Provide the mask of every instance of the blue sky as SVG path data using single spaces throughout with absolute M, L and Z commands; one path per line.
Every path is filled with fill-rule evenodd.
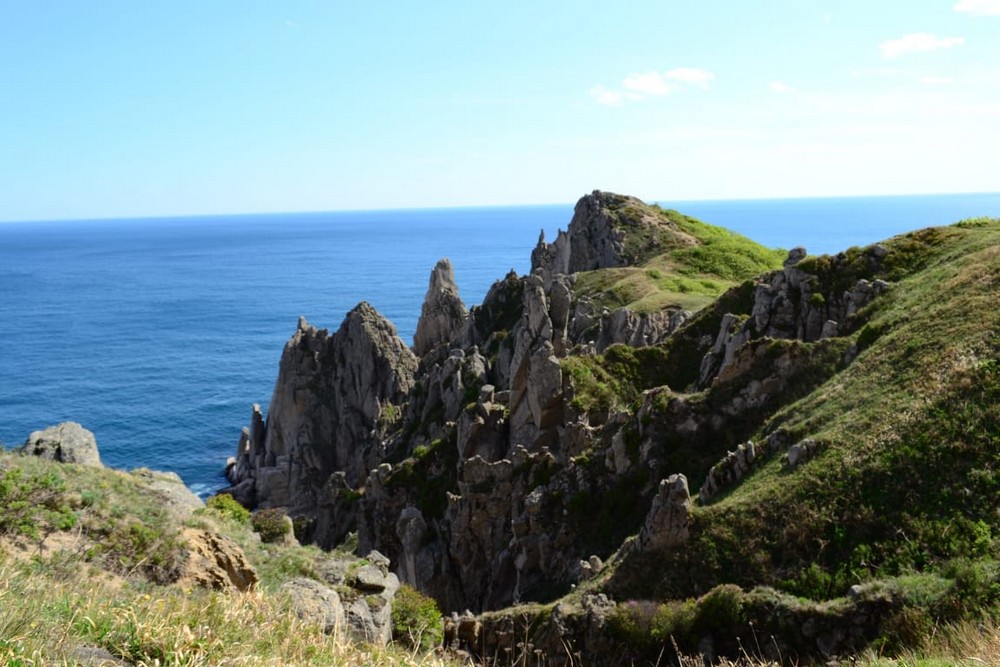
M 714 1 L 552 2 L 334 2 L 5 0 L 0 12 L 0 220 L 549 203 L 571 202 L 595 187 L 660 200 L 999 191 L 1000 181 L 1000 0 L 802 0 L 742 3 Z

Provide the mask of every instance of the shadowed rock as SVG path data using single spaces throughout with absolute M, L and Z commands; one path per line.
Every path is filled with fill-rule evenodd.
M 64 463 L 74 463 L 99 467 L 102 466 L 94 434 L 76 422 L 65 422 L 30 434 L 23 446 L 17 450 L 21 455 L 33 456 Z

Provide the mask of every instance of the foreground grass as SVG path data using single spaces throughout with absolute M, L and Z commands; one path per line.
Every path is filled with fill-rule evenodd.
M 0 664 L 15 666 L 76 664 L 85 649 L 100 649 L 136 665 L 246 665 L 447 665 L 435 655 L 353 644 L 342 637 L 325 635 L 316 627 L 298 620 L 283 597 L 258 590 L 244 593 L 181 589 L 114 577 L 65 555 L 48 560 L 36 559 L 21 561 L 4 556 L 0 563 Z

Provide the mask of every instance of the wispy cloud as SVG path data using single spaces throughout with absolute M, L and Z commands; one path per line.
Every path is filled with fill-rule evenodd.
M 661 73 L 654 71 L 650 71 L 642 73 L 632 74 L 625 78 L 622 85 L 627 90 L 641 95 L 656 96 L 662 96 L 668 94 L 671 90 L 664 77 Z
M 624 96 L 621 91 L 611 90 L 599 85 L 595 85 L 590 90 L 590 94 L 596 101 L 599 104 L 610 107 L 619 107 L 623 105 L 624 100 Z
M 953 8 L 957 12 L 978 16 L 1000 15 L 1000 0 L 959 0 Z
M 693 85 L 706 90 L 715 77 L 713 73 L 706 70 L 694 68 L 678 68 L 664 72 L 665 79 L 679 83 Z
M 292 28 L 296 28 L 299 27 L 297 23 L 290 19 L 286 19 L 285 22 L 286 27 Z
M 769 85 L 769 89 L 773 92 L 781 94 L 793 92 L 794 89 L 790 86 L 780 81 L 774 81 Z
M 595 85 L 590 90 L 590 95 L 600 104 L 613 107 L 620 107 L 626 102 L 637 102 L 652 97 L 662 97 L 689 87 L 694 87 L 707 90 L 716 77 L 711 71 L 695 68 L 676 68 L 662 72 L 654 70 L 630 74 L 623 79 L 620 89 L 608 88 L 602 85 Z
M 964 45 L 965 37 L 941 37 L 928 33 L 912 33 L 899 38 L 886 41 L 878 45 L 884 58 L 891 59 L 913 53 L 941 50 Z
M 921 84 L 925 85 L 934 86 L 949 85 L 955 83 L 955 79 L 951 77 L 935 76 L 924 76 L 919 79 Z

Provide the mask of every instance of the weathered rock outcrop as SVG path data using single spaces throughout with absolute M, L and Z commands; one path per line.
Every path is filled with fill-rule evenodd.
M 532 273 L 541 268 L 546 279 L 557 274 L 567 275 L 582 271 L 625 266 L 636 261 L 635 252 L 630 253 L 626 243 L 630 235 L 638 236 L 646 233 L 663 223 L 642 213 L 647 207 L 638 199 L 595 190 L 592 194 L 581 198 L 575 208 L 573 217 L 566 231 L 560 231 L 552 244 L 545 243 L 544 231 L 540 236 L 538 244 L 532 253 Z
M 296 614 L 303 621 L 319 626 L 326 634 L 348 636 L 356 641 L 385 646 L 392 638 L 391 604 L 400 584 L 396 575 L 388 571 L 389 561 L 378 552 L 371 552 L 361 561 L 345 560 L 330 558 L 318 564 L 318 574 L 322 581 L 304 578 L 291 579 L 282 586 L 282 591 L 289 596 Z
M 691 509 L 691 500 L 687 480 L 684 475 L 676 474 L 661 481 L 656 496 L 635 544 L 639 551 L 661 550 L 681 545 L 688 539 Z
M 461 331 L 468 314 L 455 282 L 453 268 L 449 260 L 445 258 L 438 261 L 431 274 L 430 283 L 424 301 L 414 337 L 414 352 L 421 357 L 438 345 L 450 341 Z
M 240 546 L 230 539 L 216 533 L 194 528 L 185 528 L 182 536 L 187 545 L 187 559 L 181 569 L 181 573 L 177 583 L 184 587 L 199 586 L 218 590 L 233 588 L 244 592 L 256 585 L 259 579 L 257 573 L 249 562 Z
M 332 336 L 300 319 L 298 329 L 285 347 L 266 424 L 263 428 L 258 409 L 253 412 L 252 425 L 240 438 L 240 448 L 227 473 L 238 499 L 263 507 L 285 507 L 290 515 L 316 519 L 322 506 L 329 505 L 327 483 L 333 473 L 342 473 L 349 488 L 358 487 L 383 455 L 383 444 L 377 434 L 380 418 L 403 402 L 413 383 L 418 360 L 396 333 L 395 327 L 366 303 L 361 303 L 346 316 L 339 330 Z M 313 536 L 318 542 L 331 543 L 337 535 Z
M 838 286 L 844 275 L 850 275 L 846 256 L 839 255 L 829 260 L 830 266 L 823 276 L 803 270 L 798 266 L 807 256 L 804 248 L 795 248 L 790 252 L 783 269 L 762 277 L 754 288 L 752 309 L 748 316 L 728 314 L 723 318 L 712 348 L 703 358 L 698 383 L 699 387 L 706 387 L 712 382 L 726 377 L 739 352 L 749 340 L 760 338 L 789 339 L 811 342 L 849 334 L 855 329 L 854 319 L 860 309 L 890 288 L 886 280 L 859 278 L 847 289 Z M 884 248 L 876 245 L 869 248 L 865 256 L 871 272 L 876 271 L 884 257 Z
M 94 434 L 76 422 L 65 422 L 30 434 L 25 442 L 17 451 L 22 455 L 39 457 L 64 463 L 73 463 L 101 467 L 101 462 Z

